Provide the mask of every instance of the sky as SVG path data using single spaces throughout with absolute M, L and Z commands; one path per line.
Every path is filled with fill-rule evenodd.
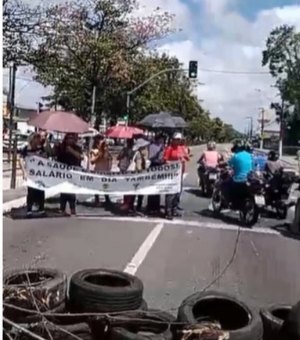
M 270 86 L 276 82 L 268 73 L 268 69 L 261 66 L 262 52 L 268 35 L 272 29 L 279 25 L 284 24 L 295 25 L 300 31 L 300 0 L 143 0 L 139 0 L 141 6 L 140 11 L 142 15 L 157 7 L 175 14 L 174 28 L 181 31 L 158 43 L 158 50 L 176 56 L 187 68 L 189 60 L 197 60 L 199 69 L 198 80 L 205 85 L 199 85 L 197 89 L 198 98 L 203 100 L 202 106 L 211 112 L 212 116 L 219 117 L 227 123 L 233 124 L 238 130 L 243 131 L 248 123 L 246 116 L 252 116 L 257 122 L 259 108 L 263 107 L 268 109 L 271 100 L 276 100 L 277 90 Z M 41 96 L 48 94 L 49 90 L 31 80 L 32 76 L 28 70 L 20 69 L 18 73 L 16 99 L 17 103 L 26 107 L 35 107 Z M 7 83 L 8 75 L 4 70 L 4 87 Z M 47 0 L 53 2 L 58 0 Z

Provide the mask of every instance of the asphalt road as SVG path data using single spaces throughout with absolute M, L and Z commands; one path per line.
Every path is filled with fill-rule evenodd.
M 183 219 L 168 222 L 162 219 L 153 219 L 130 217 L 115 217 L 99 208 L 89 207 L 82 205 L 78 207 L 79 216 L 70 218 L 61 218 L 55 217 L 29 220 L 4 217 L 4 269 L 20 268 L 26 266 L 46 266 L 59 268 L 69 273 L 85 268 L 105 267 L 128 271 L 137 275 L 143 280 L 145 287 L 145 297 L 151 307 L 164 309 L 176 313 L 176 308 L 185 297 L 208 286 L 212 289 L 233 293 L 248 303 L 258 307 L 274 302 L 295 303 L 300 297 L 300 240 L 292 237 L 285 232 L 282 222 L 264 217 L 253 230 L 238 229 L 233 215 L 229 223 L 211 218 L 208 211 L 209 201 L 200 197 L 197 187 L 196 162 L 200 150 L 194 150 L 195 158 L 188 167 L 188 175 L 185 180 L 185 188 L 181 203 L 184 209 Z

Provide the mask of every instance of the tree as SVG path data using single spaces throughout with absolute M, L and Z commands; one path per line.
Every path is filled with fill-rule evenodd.
M 41 8 L 38 6 L 33 8 L 26 5 L 18 0 L 3 0 L 3 66 L 7 67 L 12 61 L 18 64 L 22 64 L 28 61 L 26 57 L 31 45 L 34 43 L 35 34 L 42 21 Z
M 300 32 L 296 32 L 295 27 L 285 25 L 276 28 L 271 32 L 266 43 L 266 48 L 263 52 L 263 58 L 262 62 L 263 66 L 268 66 L 271 74 L 276 80 L 276 85 L 280 92 L 282 99 L 285 103 L 284 107 L 289 106 L 294 110 L 286 110 L 285 114 L 292 111 L 292 115 L 287 114 L 286 121 L 287 125 L 292 125 L 292 129 L 287 131 L 289 142 L 295 143 L 296 139 L 300 137 L 296 132 L 300 130 Z M 295 137 L 290 138 L 292 133 Z
M 120 89 L 129 89 L 133 83 L 131 78 L 133 62 L 147 47 L 149 43 L 166 36 L 172 31 L 170 24 L 173 16 L 167 13 L 161 13 L 159 8 L 153 13 L 145 17 L 137 17 L 132 14 L 137 8 L 136 0 L 91 0 L 87 2 L 75 2 L 52 6 L 46 10 L 47 23 L 39 27 L 39 45 L 31 50 L 30 57 L 31 63 L 37 73 L 37 80 L 44 85 L 53 87 L 53 98 L 56 103 L 60 102 L 65 108 L 75 110 L 84 117 L 89 119 L 93 88 L 96 87 L 96 112 L 99 119 L 102 112 L 110 111 L 113 107 L 106 107 L 110 99 L 120 95 Z M 121 97 L 125 96 L 125 90 Z

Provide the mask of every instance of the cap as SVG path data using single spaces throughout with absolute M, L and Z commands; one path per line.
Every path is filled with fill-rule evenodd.
M 173 135 L 173 139 L 183 139 L 183 137 L 182 133 L 178 132 L 175 132 Z

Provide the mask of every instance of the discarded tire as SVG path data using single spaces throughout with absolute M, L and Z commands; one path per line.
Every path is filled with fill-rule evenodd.
M 141 340 L 145 339 L 150 340 L 171 340 L 173 336 L 172 335 L 170 324 L 175 321 L 175 317 L 168 313 L 161 311 L 152 309 L 146 312 L 138 312 L 130 313 L 125 317 L 129 319 L 123 327 L 112 327 L 110 334 L 110 340 Z M 134 321 L 134 319 L 139 319 L 139 321 Z
M 17 270 L 9 272 L 4 275 L 4 280 L 3 297 L 4 303 L 10 304 L 15 306 L 34 311 L 47 312 L 62 312 L 65 308 L 65 303 L 67 288 L 67 278 L 65 274 L 55 269 L 41 268 L 35 268 L 37 269 Z M 18 310 L 5 306 L 4 309 L 4 315 L 15 322 L 20 323 L 32 323 L 40 320 L 40 317 L 28 312 Z
M 93 340 L 92 336 L 91 331 L 87 323 L 81 323 L 64 325 L 48 324 L 46 331 L 45 324 L 41 323 L 29 329 L 31 331 L 41 337 L 45 339 L 49 339 L 49 331 L 53 340 L 59 339 L 68 340 L 74 340 L 75 338 L 79 338 L 83 340 Z M 28 337 L 28 340 L 33 338 Z
M 123 272 L 104 269 L 91 269 L 87 270 L 83 270 L 74 274 L 71 279 L 69 293 L 70 305 L 73 311 L 92 312 L 114 312 L 136 310 L 142 306 L 143 298 L 143 283 L 136 277 Z
M 288 305 L 281 305 L 275 304 L 261 310 L 260 314 L 262 319 L 264 332 L 263 331 L 264 336 L 264 340 L 274 340 L 278 339 L 279 333 L 282 326 L 284 322 L 287 318 L 290 312 L 292 307 Z
M 185 299 L 179 308 L 177 320 L 181 322 L 185 322 L 191 324 L 198 324 L 202 322 L 215 322 L 219 323 L 223 331 L 228 331 L 231 340 L 261 340 L 262 336 L 262 324 L 258 314 L 236 298 L 226 294 L 213 291 L 196 293 Z
M 282 327 L 280 331 L 279 339 L 282 340 L 300 340 L 300 300 L 291 310 L 287 318 L 284 322 Z

